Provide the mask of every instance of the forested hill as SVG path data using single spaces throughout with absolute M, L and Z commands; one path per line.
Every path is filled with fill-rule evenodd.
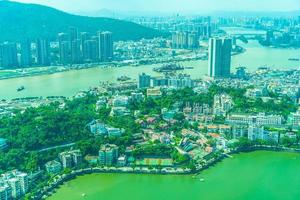
M 59 32 L 68 32 L 69 27 L 77 27 L 79 31 L 86 32 L 93 34 L 100 30 L 105 31 L 110 31 L 114 33 L 114 40 L 137 40 L 143 38 L 151 38 L 163 35 L 158 31 L 133 23 L 125 21 L 107 18 L 93 17 L 88 17 L 69 14 L 50 7 L 33 4 L 25 4 L 8 1 L 0 1 L 0 41 L 20 41 L 24 39 L 48 38 L 51 40 L 55 40 Z

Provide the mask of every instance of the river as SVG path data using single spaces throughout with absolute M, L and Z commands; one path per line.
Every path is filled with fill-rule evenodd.
M 294 153 L 279 152 L 257 151 L 258 152 L 244 153 L 233 155 L 233 158 L 229 158 L 204 171 L 195 179 L 188 175 L 150 175 L 118 174 L 96 174 L 81 176 L 61 186 L 54 195 L 47 199 L 52 200 L 59 200 L 66 199 L 78 200 L 82 199 L 93 200 L 114 200 L 118 199 L 129 200 L 185 200 L 266 200 L 270 199 L 275 200 L 298 200 L 300 196 L 299 182 L 300 184 L 300 174 L 299 170 L 300 162 L 300 154 Z M 200 182 L 200 178 L 204 178 L 204 182 Z M 81 197 L 84 192 L 86 197 Z
M 116 68 L 103 68 L 97 67 L 88 69 L 69 71 L 60 73 L 45 75 L 0 80 L 0 99 L 8 99 L 24 97 L 55 96 L 71 96 L 80 91 L 86 90 L 90 87 L 99 85 L 100 81 L 108 81 L 112 82 L 116 81 L 117 77 L 125 75 L 137 80 L 139 74 L 143 72 L 153 75 L 159 75 L 151 70 L 155 65 L 144 65 L 142 66 L 134 67 L 132 66 Z M 300 58 L 300 49 L 280 49 L 263 47 L 255 41 L 251 41 L 247 44 L 239 44 L 246 49 L 245 53 L 233 56 L 232 61 L 232 71 L 239 66 L 243 66 L 247 67 L 249 71 L 253 71 L 262 66 L 267 66 L 274 69 L 296 69 L 300 66 L 300 62 L 287 60 L 290 58 Z M 185 66 L 194 67 L 194 69 L 186 69 L 185 73 L 190 74 L 194 78 L 202 78 L 207 72 L 208 65 L 207 61 L 200 61 L 195 61 L 181 62 Z M 17 93 L 16 89 L 21 86 L 25 86 L 25 90 Z

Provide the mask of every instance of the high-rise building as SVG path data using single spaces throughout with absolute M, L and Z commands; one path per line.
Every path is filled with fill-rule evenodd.
M 50 45 L 48 41 L 49 40 L 43 39 L 38 39 L 36 43 L 36 52 L 37 64 L 43 66 L 49 66 L 50 64 Z
M 107 61 L 111 61 L 113 58 L 113 44 L 112 33 L 110 32 L 98 32 L 99 50 L 99 60 L 102 61 L 106 62 Z
M 59 33 L 58 35 L 59 51 L 59 60 L 61 64 L 66 64 L 70 62 L 70 47 L 68 39 L 69 39 L 69 35 L 65 33 Z
M 86 52 L 84 51 L 86 47 L 85 44 L 86 46 L 86 41 L 89 40 L 89 34 L 86 32 L 81 32 L 80 35 L 80 43 L 81 43 L 80 45 L 81 55 L 84 60 L 86 56 L 85 54 Z
M 69 30 L 69 38 L 70 46 L 72 42 L 78 39 L 78 29 L 75 27 L 70 27 Z
M 205 23 L 205 24 L 198 25 L 197 27 L 197 31 L 198 37 L 200 37 L 202 39 L 209 39 L 211 37 L 212 29 L 211 25 L 209 23 Z
M 16 43 L 12 43 L 6 42 L 0 45 L 0 67 L 5 68 L 11 68 L 16 67 L 18 66 L 17 49 Z
M 84 56 L 83 58 L 85 62 L 94 62 L 96 61 L 98 56 L 97 51 L 98 53 L 97 48 L 97 41 L 93 40 L 86 40 L 83 47 L 84 47 L 83 50 L 83 56 Z
M 29 188 L 28 174 L 24 173 L 19 173 L 15 176 L 18 178 L 20 184 L 21 194 L 26 194 Z
M 118 156 L 118 147 L 116 145 L 110 144 L 105 144 L 107 145 L 102 145 L 99 151 L 99 163 L 102 165 L 106 165 L 110 166 L 116 163 Z
M 11 187 L 12 195 L 13 198 L 18 199 L 21 197 L 21 188 L 20 183 L 18 179 L 18 178 L 15 177 L 8 180 L 8 182 L 9 186 Z
M 59 155 L 60 160 L 62 164 L 63 168 L 70 168 L 75 167 L 81 164 L 82 160 L 82 155 L 80 151 L 81 150 L 73 150 L 71 151 L 61 152 Z
M 0 200 L 11 200 L 12 198 L 12 194 L 11 187 L 8 186 L 10 185 L 4 184 L 6 185 L 1 185 L 0 188 Z
M 231 60 L 232 40 L 229 38 L 211 38 L 209 41 L 209 62 L 208 75 L 211 77 L 220 78 L 229 77 L 230 75 Z
M 270 45 L 274 36 L 273 30 L 268 30 L 266 33 L 266 44 L 269 45 Z
M 81 42 L 80 40 L 75 40 L 71 42 L 71 63 L 74 64 L 81 63 L 82 59 L 81 58 L 81 52 L 80 48 Z
M 172 35 L 172 46 L 173 48 L 184 49 L 188 47 L 188 33 L 186 32 L 174 32 Z
M 59 49 L 60 53 L 59 51 L 60 57 L 60 63 L 62 64 L 66 64 L 70 63 L 71 58 L 70 57 L 70 53 L 69 42 L 67 41 L 63 41 L 58 45 L 60 45 L 59 47 L 60 51 Z
M 26 40 L 21 43 L 21 53 L 20 66 L 25 67 L 31 66 L 32 64 L 32 57 L 31 46 L 31 42 L 28 40 Z
M 149 75 L 145 75 L 147 74 L 143 73 L 139 75 L 139 80 L 138 87 L 141 88 L 146 88 L 150 87 L 151 76 Z
M 198 47 L 199 46 L 198 37 L 197 39 L 197 34 L 193 32 L 189 34 L 188 35 L 188 39 L 187 44 L 188 42 L 188 48 L 190 49 L 194 49 Z
M 19 199 L 23 196 L 28 192 L 29 186 L 28 175 L 25 173 L 19 172 L 21 171 L 14 170 L 1 175 L 0 180 L 0 200 L 4 200 Z
M 63 168 L 72 168 L 72 156 L 70 154 L 62 153 L 61 152 L 60 157 L 62 164 Z

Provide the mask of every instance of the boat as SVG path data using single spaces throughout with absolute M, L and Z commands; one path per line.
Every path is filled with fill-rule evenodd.
M 122 82 L 126 81 L 131 80 L 131 78 L 127 76 L 121 76 L 117 78 L 117 81 L 122 81 Z
M 87 195 L 84 193 L 83 192 L 81 196 L 84 197 Z
M 194 67 L 185 67 L 185 69 L 194 69 Z
M 290 58 L 287 60 L 292 61 L 300 61 L 300 59 L 296 58 Z
M 26 87 L 22 86 L 18 88 L 17 89 L 18 93 L 19 92 L 24 90 L 25 88 Z
M 180 65 L 172 63 L 170 64 L 166 64 L 160 67 L 154 68 L 152 69 L 156 72 L 164 73 L 165 72 L 169 72 L 173 71 L 184 70 L 184 67 Z
M 204 182 L 204 179 L 202 178 L 199 180 L 202 182 Z

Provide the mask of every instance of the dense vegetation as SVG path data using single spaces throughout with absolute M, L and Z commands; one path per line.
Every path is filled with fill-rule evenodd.
M 108 18 L 97 18 L 78 16 L 69 14 L 49 7 L 32 4 L 24 4 L 7 1 L 0 1 L 0 41 L 20 41 L 27 38 L 33 40 L 40 38 L 47 38 L 54 41 L 57 37 L 57 34 L 61 32 L 68 32 L 69 26 L 77 27 L 80 32 L 89 32 L 94 35 L 98 30 L 106 31 L 110 31 L 114 33 L 114 40 L 137 40 L 143 38 L 151 38 L 163 35 L 155 30 L 138 25 L 134 23 Z
M 43 149 L 69 143 L 75 143 L 75 148 L 80 148 L 84 155 L 90 154 L 97 155 L 101 144 L 110 143 L 117 144 L 120 148 L 120 153 L 124 153 L 127 146 L 133 145 L 133 134 L 141 132 L 141 127 L 135 121 L 134 116 L 118 117 L 110 117 L 110 108 L 104 107 L 95 113 L 95 105 L 98 97 L 90 95 L 83 98 L 66 101 L 64 109 L 57 103 L 37 108 L 30 108 L 21 113 L 18 111 L 14 117 L 1 118 L 0 123 L 0 137 L 8 139 L 9 143 L 9 149 L 5 152 L 0 152 L 0 169 L 5 170 L 17 168 L 21 170 L 32 171 L 43 165 L 48 161 L 57 158 L 58 153 L 64 149 L 55 149 L 41 152 Z M 232 112 L 264 112 L 288 115 L 286 114 L 295 110 L 295 104 L 287 98 L 283 97 L 280 103 L 273 101 L 265 103 L 259 100 L 253 100 L 244 96 L 246 90 L 242 89 L 224 88 L 216 86 L 212 86 L 206 94 L 197 94 L 193 90 L 188 88 L 175 91 L 164 92 L 163 97 L 158 99 L 146 98 L 145 101 L 133 103 L 130 106 L 131 111 L 140 110 L 142 115 L 160 115 L 162 108 L 172 109 L 175 107 L 182 109 L 186 102 L 205 104 L 213 105 L 213 97 L 215 94 L 225 92 L 232 96 L 234 100 L 234 107 Z M 179 162 L 186 159 L 175 153 L 174 148 L 154 142 L 154 144 L 138 147 L 134 154 L 138 156 L 146 155 L 150 156 L 151 154 L 166 157 L 170 156 Z M 111 126 L 124 129 L 124 134 L 120 137 L 96 137 L 91 134 L 86 125 L 94 119 L 100 119 L 102 122 Z M 183 113 L 177 113 L 174 117 L 178 122 L 168 127 L 168 131 L 173 131 L 176 136 L 180 137 L 182 128 L 189 128 L 197 130 L 198 124 L 189 124 L 184 118 Z M 288 147 L 296 143 L 295 142 L 283 137 L 281 143 Z M 161 123 L 166 123 L 162 120 L 158 120 L 154 126 L 157 131 L 167 131 L 160 128 Z M 225 118 L 216 118 L 215 123 L 223 123 Z M 241 142 L 241 146 L 245 145 Z

